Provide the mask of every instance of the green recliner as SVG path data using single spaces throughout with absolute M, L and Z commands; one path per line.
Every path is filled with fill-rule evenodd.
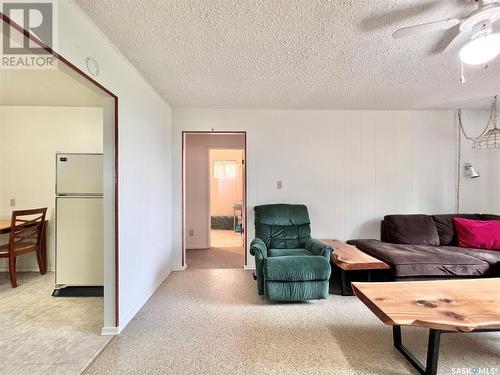
M 331 272 L 330 259 L 332 248 L 317 240 L 311 239 L 310 222 L 307 207 L 303 205 L 273 204 L 254 207 L 255 217 L 255 233 L 256 237 L 251 243 L 250 253 L 255 256 L 258 291 L 259 295 L 264 294 L 269 300 L 280 301 L 304 301 L 314 299 L 324 299 L 328 297 L 329 289 L 329 280 Z

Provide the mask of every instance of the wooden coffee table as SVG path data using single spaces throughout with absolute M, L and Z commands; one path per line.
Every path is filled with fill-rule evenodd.
M 371 270 L 383 270 L 390 269 L 390 266 L 384 262 L 363 252 L 354 246 L 345 243 L 339 240 L 323 239 L 322 242 L 332 247 L 334 250 L 331 255 L 331 262 L 337 266 L 340 270 L 341 280 L 341 292 L 343 296 L 354 295 L 351 291 L 346 273 L 352 271 L 367 271 L 368 275 L 368 281 L 371 281 Z
M 400 282 L 368 283 L 351 283 L 355 294 L 384 324 L 393 325 L 393 333 L 394 345 L 421 374 L 434 375 L 437 371 L 440 340 L 441 333 L 450 332 L 475 332 L 500 331 L 500 278 L 483 279 Z M 427 360 L 425 367 L 402 343 L 401 331 L 401 326 L 415 326 L 429 329 Z

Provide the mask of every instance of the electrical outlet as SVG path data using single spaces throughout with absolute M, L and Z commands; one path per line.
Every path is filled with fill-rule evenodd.
M 16 206 L 16 202 L 15 198 L 11 198 L 10 201 L 10 207 L 14 207 Z
M 189 236 L 194 236 L 194 231 L 195 230 L 191 229 L 189 231 Z
M 282 181 L 277 181 L 277 189 L 282 189 Z

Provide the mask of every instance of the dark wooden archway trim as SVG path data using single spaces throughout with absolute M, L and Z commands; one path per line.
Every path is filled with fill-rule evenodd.
M 114 214 L 114 223 L 115 263 L 114 267 L 115 289 L 115 326 L 119 327 L 119 251 L 118 222 L 119 218 L 118 213 L 118 154 L 118 97 L 112 92 L 84 72 L 68 60 L 48 46 L 39 39 L 30 33 L 12 20 L 2 12 L 0 12 L 0 19 L 7 24 L 21 33 L 46 51 L 56 59 L 71 69 L 85 79 L 114 99 L 114 131 L 115 163 L 114 167 L 115 171 L 114 186 L 115 201 Z

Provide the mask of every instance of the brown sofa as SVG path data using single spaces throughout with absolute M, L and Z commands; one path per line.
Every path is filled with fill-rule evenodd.
M 460 217 L 479 220 L 500 220 L 500 215 L 480 214 L 450 214 L 446 215 L 391 215 L 385 216 L 381 224 L 381 241 L 372 239 L 351 240 L 347 243 L 357 246 L 361 250 L 391 265 L 391 277 L 395 280 L 407 280 L 453 278 L 490 277 L 500 277 L 500 251 L 464 248 L 458 247 L 456 235 L 453 223 L 453 217 Z

